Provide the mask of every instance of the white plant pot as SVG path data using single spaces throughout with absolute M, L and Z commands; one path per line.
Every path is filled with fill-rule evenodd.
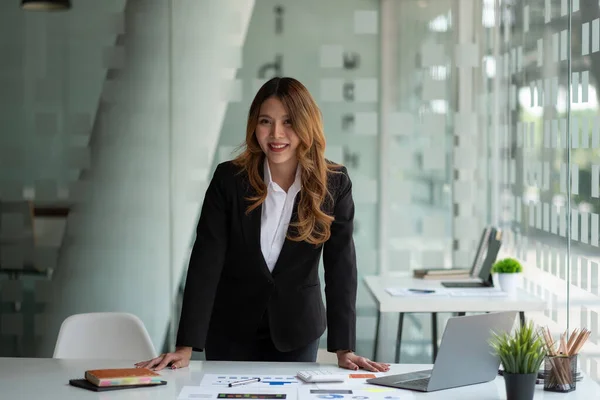
M 518 286 L 520 286 L 522 275 L 521 273 L 500 273 L 496 275 L 501 290 L 511 295 L 516 294 Z

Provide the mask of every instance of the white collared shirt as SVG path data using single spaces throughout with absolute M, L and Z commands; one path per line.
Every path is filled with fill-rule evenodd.
M 286 193 L 279 185 L 272 180 L 270 170 L 267 159 L 265 159 L 264 166 L 264 180 L 267 187 L 267 195 L 262 207 L 260 241 L 262 253 L 268 268 L 272 273 L 286 238 L 288 228 L 292 214 L 296 195 L 300 192 L 301 187 L 300 170 L 299 164 L 296 171 L 295 181 Z

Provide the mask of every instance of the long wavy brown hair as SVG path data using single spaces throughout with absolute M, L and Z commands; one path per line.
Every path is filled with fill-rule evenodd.
M 332 198 L 327 185 L 328 172 L 337 172 L 339 165 L 327 162 L 324 156 L 326 142 L 323 130 L 322 115 L 315 101 L 305 86 L 295 79 L 287 77 L 277 77 L 266 82 L 257 93 L 250 107 L 247 124 L 246 139 L 242 147 L 243 151 L 233 162 L 247 173 L 254 194 L 247 199 L 251 203 L 245 212 L 249 213 L 265 201 L 267 194 L 267 188 L 260 172 L 263 165 L 265 156 L 255 136 L 255 131 L 261 106 L 264 101 L 274 96 L 281 101 L 288 113 L 292 126 L 300 141 L 295 154 L 301 167 L 301 188 L 298 206 L 298 221 L 289 225 L 295 230 L 293 235 L 288 234 L 289 239 L 295 241 L 305 241 L 316 246 L 325 242 L 330 238 L 330 227 L 334 218 L 323 210 L 323 205 Z

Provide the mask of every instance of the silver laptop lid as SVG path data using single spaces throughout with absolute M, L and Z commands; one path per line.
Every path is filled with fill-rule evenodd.
M 494 354 L 489 342 L 493 331 L 499 333 L 511 331 L 515 323 L 517 312 L 512 311 L 450 318 L 446 326 L 428 386 L 428 391 L 432 391 L 491 381 L 497 376 L 500 360 Z

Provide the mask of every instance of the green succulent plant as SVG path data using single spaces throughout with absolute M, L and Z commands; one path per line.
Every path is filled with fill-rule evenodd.
M 506 332 L 499 334 L 492 332 L 492 337 L 490 340 L 490 344 L 494 351 L 499 357 L 506 373 L 515 374 L 524 374 L 537 373 L 546 355 L 546 348 L 542 338 L 536 330 L 531 320 L 529 323 L 516 329 L 513 334 Z
M 498 261 L 493 265 L 491 273 L 518 273 L 522 272 L 523 268 L 519 261 L 513 258 L 505 258 Z

